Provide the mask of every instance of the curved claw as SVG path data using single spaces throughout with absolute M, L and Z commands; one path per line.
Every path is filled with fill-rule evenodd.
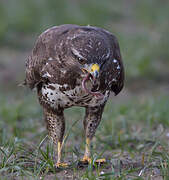
M 84 156 L 82 160 L 80 162 L 84 164 L 88 163 L 89 165 L 92 161 L 91 158 Z M 96 165 L 97 164 L 101 164 L 106 163 L 106 159 L 102 158 L 104 159 L 99 159 L 95 160 Z
M 105 163 L 106 163 L 106 159 L 104 158 L 102 159 L 98 159 L 94 162 L 98 163 L 102 163 L 100 164 Z
M 64 168 L 68 167 L 68 163 L 64 163 L 58 162 L 57 164 L 56 162 L 56 167 L 59 168 Z
M 90 157 L 84 156 L 82 160 L 79 162 L 87 164 L 85 163 L 91 163 L 91 161 L 92 161 Z

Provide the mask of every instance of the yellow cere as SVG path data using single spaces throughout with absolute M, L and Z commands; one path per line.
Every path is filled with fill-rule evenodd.
M 100 68 L 98 64 L 93 64 L 91 68 L 91 72 L 98 71 L 98 73 Z

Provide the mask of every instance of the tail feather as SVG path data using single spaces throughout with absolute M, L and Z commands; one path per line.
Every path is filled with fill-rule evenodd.
M 27 84 L 25 79 L 23 82 L 18 84 L 19 87 L 25 87 Z

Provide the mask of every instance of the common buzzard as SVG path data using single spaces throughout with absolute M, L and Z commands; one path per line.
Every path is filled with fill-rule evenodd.
M 42 33 L 38 38 L 31 54 L 26 61 L 26 75 L 25 84 L 31 88 L 31 89 L 36 88 L 39 101 L 43 108 L 44 112 L 44 116 L 46 121 L 49 134 L 57 148 L 58 157 L 56 167 L 67 165 L 61 162 L 61 155 L 62 145 L 65 128 L 64 109 L 76 106 L 85 107 L 86 111 L 83 123 L 86 137 L 86 147 L 84 156 L 82 160 L 84 162 L 90 162 L 90 143 L 100 122 L 105 105 L 109 97 L 110 92 L 112 92 L 116 95 L 122 90 L 124 82 L 124 69 L 121 56 L 118 42 L 115 36 L 109 32 L 101 28 L 89 26 L 67 25 L 63 25 L 59 26 L 56 26 L 49 29 Z

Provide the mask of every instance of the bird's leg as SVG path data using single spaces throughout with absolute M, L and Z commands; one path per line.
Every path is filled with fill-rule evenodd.
M 69 165 L 66 163 L 61 162 L 62 146 L 62 142 L 60 141 L 58 141 L 57 146 L 57 152 L 58 150 L 57 154 L 58 152 L 58 157 L 56 165 L 56 167 L 66 167 Z
M 63 167 L 67 166 L 67 163 L 62 163 L 61 160 L 62 149 L 63 143 L 62 145 L 63 139 L 65 128 L 65 122 L 64 118 L 63 111 L 62 109 L 53 111 L 48 109 L 44 109 L 45 120 L 46 120 L 48 132 L 49 136 L 52 138 L 54 145 L 54 152 L 56 152 L 56 148 L 57 150 L 58 157 L 56 165 L 58 167 Z M 57 148 L 56 147 L 57 145 Z
M 82 160 L 84 162 L 91 162 L 91 157 L 90 159 L 91 154 L 90 149 L 90 142 L 91 142 L 90 138 L 86 138 L 85 152 L 85 153 Z
M 81 162 L 86 162 L 90 163 L 91 161 L 91 153 L 90 149 L 91 141 L 93 137 L 95 134 L 97 128 L 100 122 L 102 115 L 103 110 L 104 108 L 104 104 L 98 107 L 88 107 L 86 108 L 86 112 L 85 117 L 83 122 L 85 131 L 86 139 L 85 153 L 83 158 Z M 105 162 L 105 159 L 99 159 L 94 162 L 101 163 Z
M 62 149 L 62 142 L 58 141 L 57 146 L 57 150 L 58 156 L 57 163 L 58 165 L 61 161 L 61 157 Z
M 86 138 L 85 153 L 83 157 L 82 162 L 84 163 L 88 162 L 86 163 L 91 163 L 91 152 L 90 145 L 91 147 L 91 142 L 90 138 Z M 106 161 L 104 158 L 102 159 L 98 159 L 94 162 L 99 163 L 105 163 Z

